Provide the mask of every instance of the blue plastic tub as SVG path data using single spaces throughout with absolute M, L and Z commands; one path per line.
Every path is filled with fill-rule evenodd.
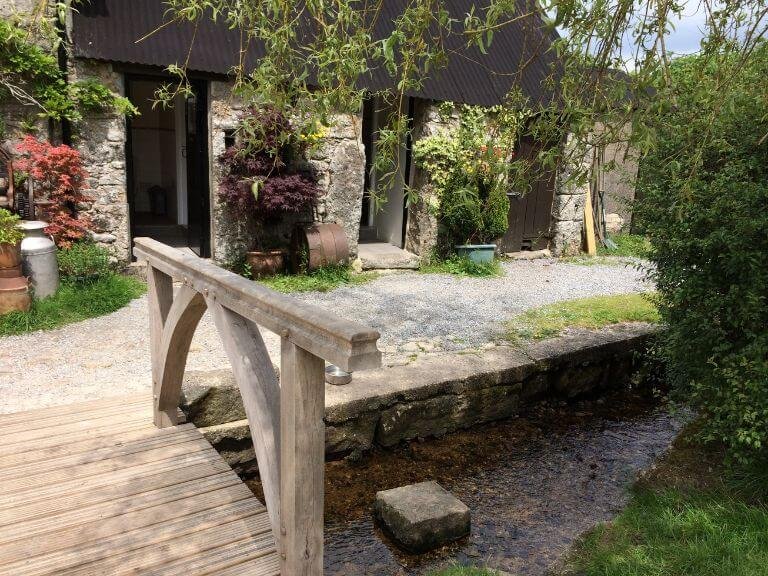
M 455 247 L 457 251 L 458 256 L 467 258 L 476 263 L 489 263 L 493 261 L 496 248 L 496 244 L 484 244 L 482 245 L 460 245 Z

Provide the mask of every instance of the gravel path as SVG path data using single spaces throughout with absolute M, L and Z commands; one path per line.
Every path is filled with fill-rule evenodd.
M 504 262 L 505 277 L 491 279 L 459 278 L 447 275 L 408 273 L 386 275 L 366 284 L 344 287 L 328 293 L 303 293 L 299 298 L 376 328 L 381 332 L 380 347 L 387 363 L 400 363 L 413 353 L 447 351 L 479 347 L 493 341 L 502 329 L 504 320 L 530 308 L 557 301 L 595 295 L 636 292 L 651 289 L 642 272 L 629 265 L 598 264 L 586 266 L 549 260 Z M 141 298 L 115 313 L 54 330 L 0 339 L 0 413 L 5 413 L 108 396 L 122 395 L 149 389 L 151 381 L 148 342 L 147 298 Z M 210 318 L 206 314 L 193 340 L 187 370 L 207 370 L 227 367 L 228 363 Z M 264 333 L 272 357 L 277 357 L 280 341 L 272 333 Z

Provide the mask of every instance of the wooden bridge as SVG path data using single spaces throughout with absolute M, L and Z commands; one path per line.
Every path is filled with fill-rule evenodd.
M 153 397 L 116 398 L 0 416 L 0 576 L 58 575 L 315 576 L 323 572 L 324 378 L 325 360 L 351 371 L 380 366 L 379 333 L 265 288 L 202 260 L 149 239 L 136 239 L 135 256 L 147 264 Z M 184 422 L 178 407 L 185 364 L 194 330 L 206 309 L 211 313 L 242 395 L 257 456 L 266 505 L 262 505 L 197 430 Z M 281 366 L 279 383 L 257 326 L 281 335 Z

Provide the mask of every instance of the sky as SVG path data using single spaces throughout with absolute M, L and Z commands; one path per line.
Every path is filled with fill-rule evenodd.
M 684 54 L 694 52 L 699 49 L 699 42 L 702 37 L 705 24 L 705 13 L 703 9 L 699 7 L 698 2 L 687 2 L 684 11 L 683 18 L 676 23 L 675 29 L 668 38 L 666 43 L 668 50 L 677 54 Z

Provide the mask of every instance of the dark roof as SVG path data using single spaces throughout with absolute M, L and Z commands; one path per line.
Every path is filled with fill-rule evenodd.
M 72 35 L 75 56 L 128 64 L 165 67 L 171 64 L 183 64 L 189 52 L 188 68 L 190 72 L 228 74 L 236 63 L 240 45 L 240 31 L 230 29 L 222 23 L 215 23 L 209 19 L 201 19 L 197 27 L 190 23 L 171 23 L 140 42 L 136 41 L 168 21 L 167 6 L 160 0 L 90 0 L 81 4 L 73 16 Z M 534 103 L 550 99 L 551 89 L 545 79 L 559 72 L 558 62 L 550 49 L 551 42 L 557 37 L 556 32 L 548 30 L 538 16 L 530 16 L 500 29 L 495 34 L 486 55 L 475 47 L 467 47 L 460 26 L 456 26 L 445 42 L 448 58 L 447 66 L 431 72 L 419 91 L 410 95 L 435 100 L 460 102 L 487 106 L 499 103 L 514 85 L 518 85 Z M 384 0 L 374 34 L 380 38 L 387 37 L 393 19 L 402 13 L 407 0 Z M 375 90 L 392 88 L 396 81 L 381 68 L 371 70 L 369 77 L 363 80 L 364 86 Z M 451 16 L 462 22 L 471 5 L 475 3 L 470 0 L 446 0 L 445 5 Z M 248 54 L 248 64 L 253 66 L 263 52 L 262 46 L 252 46 Z

